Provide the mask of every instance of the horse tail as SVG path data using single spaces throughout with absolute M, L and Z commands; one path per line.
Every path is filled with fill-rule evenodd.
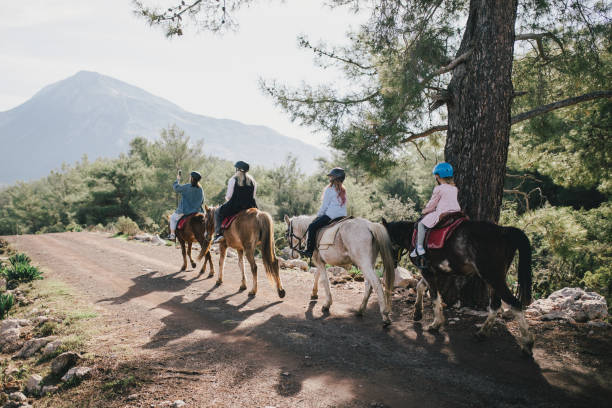
M 272 285 L 276 285 L 278 293 L 281 298 L 286 295 L 281 283 L 279 269 L 279 263 L 275 254 L 275 250 L 273 221 L 271 217 L 268 213 L 262 211 L 258 211 L 257 216 L 257 221 L 259 226 L 262 258 L 266 273 L 267 276 Z
M 198 261 L 204 258 L 204 257 L 209 250 L 210 246 L 210 241 L 207 246 L 204 245 L 204 241 L 203 237 L 199 236 L 197 232 L 193 229 L 193 225 L 192 230 L 196 238 L 200 244 L 201 250 L 197 257 Z M 200 224 L 202 227 L 201 231 L 203 234 L 206 222 L 205 218 L 205 214 L 199 213 L 192 217 L 190 222 L 192 225 L 196 224 Z
M 395 264 L 391 249 L 392 246 L 390 238 L 386 229 L 383 225 L 376 223 L 370 223 L 369 229 L 373 236 L 374 240 L 382 258 L 384 270 L 383 281 L 385 287 L 388 305 L 390 311 L 395 277 Z
M 532 260 L 531 245 L 529 239 L 523 231 L 514 227 L 504 227 L 504 233 L 513 246 L 518 249 L 519 253 L 518 278 L 519 290 L 519 300 L 522 307 L 528 306 L 532 300 L 532 275 L 531 264 Z

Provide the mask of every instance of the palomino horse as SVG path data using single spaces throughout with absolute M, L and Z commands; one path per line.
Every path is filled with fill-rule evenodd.
M 247 289 L 243 257 L 246 256 L 251 268 L 253 279 L 253 287 L 248 296 L 255 296 L 257 292 L 257 267 L 254 254 L 257 245 L 261 245 L 262 260 L 269 280 L 274 285 L 280 298 L 285 297 L 285 291 L 282 286 L 279 270 L 279 264 L 275 254 L 273 220 L 269 214 L 254 207 L 240 212 L 229 228 L 224 231 L 224 238 L 219 244 L 220 258 L 217 285 L 221 284 L 223 280 L 223 271 L 226 252 L 229 246 L 238 252 L 238 261 L 242 276 L 240 291 Z M 210 239 L 212 235 L 212 230 L 206 234 L 206 239 Z M 213 220 L 212 214 L 209 219 Z
M 206 258 L 198 275 L 205 273 L 207 263 L 211 264 L 209 277 L 214 276 L 214 271 L 210 249 L 211 241 L 205 236 L 209 237 L 214 228 L 213 221 L 213 216 L 214 210 L 205 206 L 205 213 L 198 213 L 192 216 L 184 225 L 182 229 L 177 229 L 176 236 L 181 246 L 183 261 L 181 271 L 185 271 L 187 267 L 187 259 L 186 255 L 188 255 L 192 267 L 195 269 L 196 265 L 191 256 L 192 243 L 198 242 L 201 247 L 201 251 L 198 257 L 198 261 L 205 256 Z M 187 244 L 187 251 L 185 245 L 185 244 Z
M 531 247 L 528 237 L 518 228 L 500 226 L 491 222 L 467 220 L 460 224 L 441 249 L 428 249 L 425 256 L 426 264 L 421 270 L 434 301 L 434 320 L 427 329 L 431 331 L 437 331 L 444 323 L 443 304 L 440 289 L 440 279 L 451 274 L 470 276 L 476 274 L 488 285 L 490 296 L 487 319 L 477 335 L 483 337 L 488 336 L 501 306 L 501 300 L 509 304 L 520 329 L 519 345 L 526 354 L 531 355 L 534 340 L 524 316 L 522 309 L 531 302 L 532 273 L 531 268 Z M 397 256 L 402 249 L 410 249 L 414 226 L 413 222 L 387 222 L 383 219 L 383 224 L 389 233 L 394 246 L 394 251 Z M 518 279 L 519 289 L 519 300 L 512 294 L 506 283 L 506 276 L 517 248 L 519 252 Z M 414 320 L 422 319 L 423 297 L 426 287 L 421 282 L 417 288 L 417 298 L 415 304 Z
M 328 299 L 322 307 L 323 312 L 329 311 L 332 301 L 329 279 L 326 270 L 325 264 L 340 266 L 354 264 L 362 271 L 365 279 L 365 294 L 357 314 L 362 315 L 366 308 L 368 299 L 374 287 L 379 301 L 379 306 L 384 325 L 390 324 L 391 300 L 395 274 L 391 243 L 388 234 L 382 225 L 373 223 L 363 218 L 354 218 L 341 222 L 332 246 L 315 250 L 312 259 L 317 268 L 315 273 L 311 299 L 317 299 L 319 275 L 323 274 L 324 288 Z M 305 238 L 309 224 L 313 221 L 315 217 L 302 215 L 290 218 L 285 215 L 285 221 L 288 227 L 287 235 L 290 246 L 294 250 L 299 249 Z M 377 256 L 380 251 L 384 269 L 384 291 L 374 268 Z

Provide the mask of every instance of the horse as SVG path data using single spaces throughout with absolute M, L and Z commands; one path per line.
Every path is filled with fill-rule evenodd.
M 247 290 L 243 257 L 246 256 L 251 268 L 253 279 L 253 286 L 248 295 L 252 297 L 256 295 L 258 286 L 257 277 L 257 267 L 254 253 L 257 246 L 261 245 L 262 259 L 269 282 L 276 287 L 277 293 L 280 298 L 285 297 L 285 291 L 282 286 L 279 269 L 279 263 L 275 253 L 274 236 L 274 226 L 272 218 L 267 212 L 261 211 L 256 208 L 251 208 L 240 212 L 231 224 L 223 233 L 224 238 L 219 244 L 220 257 L 219 262 L 219 273 L 216 285 L 221 285 L 223 281 L 223 271 L 227 248 L 230 247 L 236 250 L 238 254 L 238 261 L 242 277 L 240 291 Z M 206 232 L 206 239 L 211 239 L 213 230 Z M 211 214 L 211 219 L 215 219 Z
M 518 228 L 501 226 L 490 222 L 466 220 L 461 223 L 447 240 L 442 249 L 428 249 L 425 255 L 425 265 L 419 265 L 417 258 L 411 258 L 412 262 L 419 268 L 434 300 L 434 320 L 426 329 L 430 331 L 436 331 L 444 325 L 443 303 L 440 291 L 440 281 L 451 274 L 468 276 L 477 275 L 487 284 L 489 291 L 488 315 L 477 336 L 481 338 L 489 336 L 496 317 L 501 308 L 501 299 L 509 305 L 519 326 L 520 332 L 519 345 L 524 353 L 531 356 L 534 339 L 524 316 L 523 308 L 531 303 L 532 295 L 531 244 L 524 232 Z M 396 222 L 388 222 L 383 218 L 382 223 L 387 230 L 393 244 L 394 259 L 399 259 L 403 250 L 410 250 L 415 222 L 400 221 Z M 512 293 L 506 283 L 506 276 L 517 249 L 519 253 L 518 275 L 519 295 L 518 300 Z M 426 285 L 420 282 L 417 288 L 417 298 L 415 304 L 414 321 L 422 319 L 423 299 Z
M 390 325 L 391 299 L 395 274 L 391 243 L 388 233 L 382 225 L 374 223 L 362 218 L 352 218 L 340 223 L 333 244 L 326 248 L 317 248 L 313 254 L 312 260 L 317 267 L 314 278 L 311 300 L 318 299 L 318 284 L 320 273 L 324 278 L 324 287 L 327 299 L 322 308 L 323 313 L 329 312 L 332 301 L 329 279 L 326 270 L 326 264 L 340 266 L 355 264 L 362 272 L 365 279 L 365 291 L 363 300 L 357 312 L 359 316 L 363 315 L 370 295 L 374 287 L 378 298 L 380 311 L 384 326 Z M 314 216 L 301 215 L 290 218 L 285 215 L 285 221 L 287 225 L 287 239 L 292 250 L 300 250 L 306 235 L 309 224 L 314 220 Z M 384 270 L 384 291 L 374 268 L 374 266 L 379 252 L 381 254 Z
M 192 260 L 191 253 L 192 243 L 198 242 L 202 248 L 197 260 L 201 260 L 204 256 L 206 258 L 198 275 L 205 273 L 207 263 L 210 264 L 210 272 L 208 277 L 214 276 L 214 269 L 210 252 L 211 240 L 205 236 L 210 235 L 214 228 L 213 219 L 214 210 L 205 205 L 205 212 L 195 214 L 188 220 L 184 224 L 183 228 L 176 230 L 176 237 L 181 246 L 183 260 L 183 264 L 180 271 L 185 271 L 187 267 L 187 259 L 186 255 L 188 255 L 192 267 L 195 268 L 197 264 Z

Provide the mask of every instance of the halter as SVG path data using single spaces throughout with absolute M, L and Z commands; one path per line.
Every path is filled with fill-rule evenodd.
M 293 221 L 292 219 L 289 223 L 288 229 L 286 235 L 285 235 L 287 239 L 289 247 L 294 251 L 298 252 L 302 251 L 302 242 L 304 239 L 307 233 L 307 231 L 300 237 L 294 234 L 293 229 Z M 292 245 L 292 238 L 295 238 L 297 241 L 297 245 L 295 246 Z

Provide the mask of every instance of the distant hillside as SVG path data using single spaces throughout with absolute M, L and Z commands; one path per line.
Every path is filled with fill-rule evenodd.
M 20 180 L 31 180 L 47 175 L 50 170 L 57 168 L 63 163 L 72 163 L 78 160 L 85 154 L 92 160 L 99 157 L 116 157 L 119 153 L 128 151 L 130 140 L 136 136 L 143 136 L 150 140 L 157 138 L 162 128 L 175 124 L 194 140 L 203 139 L 205 153 L 234 161 L 240 159 L 268 167 L 282 162 L 287 154 L 291 153 L 298 158 L 301 168 L 308 173 L 316 169 L 315 158 L 328 155 L 324 150 L 283 135 L 265 126 L 246 125 L 233 120 L 212 118 L 191 113 L 170 102 L 124 82 L 97 73 L 82 71 L 71 77 L 45 87 L 29 100 L 14 109 L 0 113 L 0 144 L 3 153 L 0 162 L 0 184 L 8 184 Z

